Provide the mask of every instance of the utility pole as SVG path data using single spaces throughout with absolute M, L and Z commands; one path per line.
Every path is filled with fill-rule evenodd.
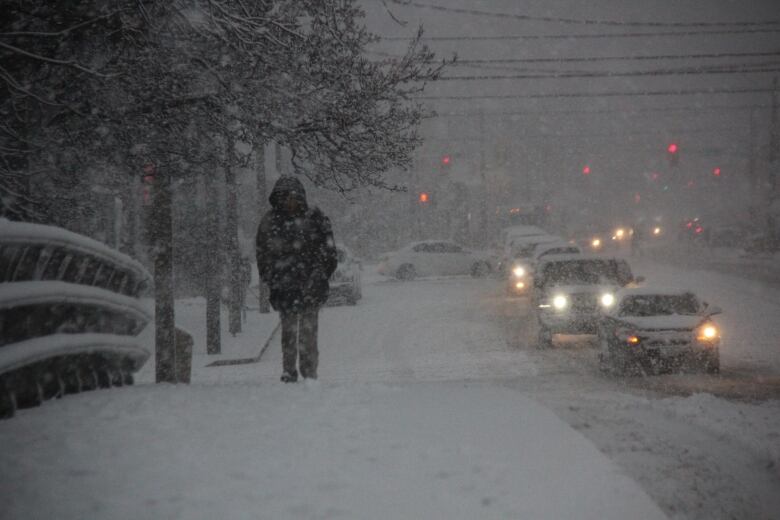
M 780 166 L 780 128 L 778 128 L 778 79 L 776 76 L 773 81 L 770 128 L 768 186 L 767 190 L 768 194 L 766 220 L 767 236 L 775 239 L 778 232 L 778 225 L 772 212 L 773 205 L 778 199 L 778 177 Z
M 490 240 L 488 223 L 487 218 L 488 212 L 487 207 L 488 190 L 486 172 L 485 141 L 485 117 L 484 108 L 480 108 L 479 119 L 480 149 L 480 175 L 483 188 L 483 195 L 480 207 L 480 221 L 483 228 L 482 233 L 480 233 L 480 240 L 479 245 L 484 246 L 486 242 Z
M 780 159 L 780 128 L 778 128 L 778 78 L 776 77 L 773 81 L 771 114 L 770 117 L 770 133 L 769 154 L 768 158 L 769 162 L 769 190 L 770 196 L 774 199 L 777 195 L 776 191 L 778 185 L 777 181 L 778 171 L 778 159 Z

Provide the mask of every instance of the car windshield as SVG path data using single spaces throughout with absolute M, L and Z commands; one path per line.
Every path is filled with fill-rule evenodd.
M 575 260 L 567 261 L 553 262 L 545 266 L 543 276 L 540 284 L 544 286 L 561 285 L 589 285 L 612 284 L 624 285 L 630 281 L 617 267 L 616 262 L 612 260 Z
M 693 294 L 688 293 L 680 295 L 639 295 L 627 297 L 621 302 L 619 316 L 634 316 L 641 317 L 652 316 L 681 315 L 695 315 L 699 310 L 699 302 Z

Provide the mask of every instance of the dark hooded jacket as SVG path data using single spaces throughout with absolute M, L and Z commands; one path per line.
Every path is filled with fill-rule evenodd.
M 304 187 L 297 178 L 283 175 L 276 183 L 269 198 L 272 209 L 265 214 L 258 228 L 256 239 L 257 263 L 260 277 L 270 287 L 270 302 L 274 309 L 280 312 L 300 312 L 320 307 L 326 302 L 329 290 L 329 279 L 337 265 L 337 253 L 329 219 L 317 208 L 307 206 Z M 298 209 L 292 214 L 285 203 L 289 195 L 298 198 Z

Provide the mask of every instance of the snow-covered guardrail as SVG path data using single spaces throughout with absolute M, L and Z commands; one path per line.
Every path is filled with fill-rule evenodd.
M 151 288 L 151 277 L 148 271 L 137 261 L 96 241 L 60 228 L 0 220 L 0 417 L 13 415 L 17 408 L 37 405 L 46 399 L 93 389 L 132 384 L 134 374 L 150 356 L 149 351 L 137 342 L 136 337 L 152 318 L 152 312 L 139 298 Z

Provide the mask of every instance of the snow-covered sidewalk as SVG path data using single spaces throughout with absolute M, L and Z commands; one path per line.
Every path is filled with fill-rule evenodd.
M 306 385 L 256 384 L 179 387 L 147 386 L 84 394 L 50 404 L 0 425 L 3 518 L 114 519 L 163 518 L 203 519 L 286 518 L 463 518 L 648 519 L 665 517 L 648 496 L 590 443 L 544 407 L 514 391 L 493 386 L 449 382 L 399 386 L 322 384 Z

